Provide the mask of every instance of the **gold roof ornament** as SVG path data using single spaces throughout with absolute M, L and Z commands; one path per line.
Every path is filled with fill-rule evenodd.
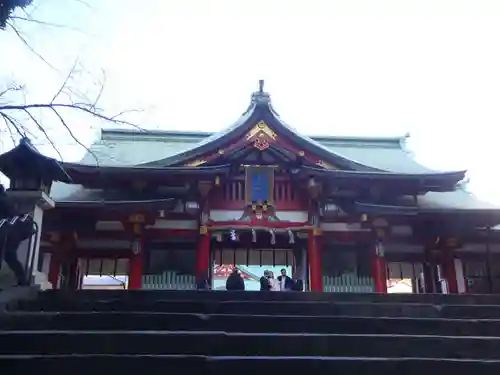
M 316 164 L 317 165 L 323 168 L 328 169 L 336 170 L 339 169 L 335 166 L 322 160 L 318 160 Z
M 276 140 L 278 136 L 277 134 L 268 124 L 261 120 L 247 133 L 246 139 L 249 140 L 254 137 L 259 136 L 266 135 L 273 140 Z
M 191 167 L 196 167 L 205 164 L 207 161 L 203 159 L 197 159 L 193 161 L 187 163 L 186 166 Z

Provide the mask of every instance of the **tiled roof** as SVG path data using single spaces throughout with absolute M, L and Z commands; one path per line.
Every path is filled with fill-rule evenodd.
M 82 160 L 83 164 L 106 166 L 130 166 L 152 162 L 178 154 L 199 144 L 206 139 L 211 137 L 211 133 L 189 132 L 159 131 L 144 132 L 127 130 L 102 130 L 101 138 L 90 146 L 91 153 L 87 153 Z M 328 149 L 345 157 L 374 168 L 401 173 L 428 173 L 434 171 L 419 164 L 412 159 L 411 155 L 404 147 L 404 138 L 366 138 L 328 137 L 311 137 L 315 141 L 320 142 Z M 88 193 L 84 191 L 77 185 L 71 185 L 55 183 L 52 190 L 52 195 L 55 200 L 79 200 Z M 100 191 L 88 191 L 90 199 L 93 193 L 98 200 Z
M 360 170 L 407 174 L 427 174 L 439 172 L 417 163 L 406 147 L 406 136 L 390 138 L 324 136 L 320 137 L 310 137 L 303 135 L 282 121 L 271 105 L 269 94 L 262 92 L 252 94 L 252 100 L 248 109 L 233 125 L 218 133 L 159 131 L 103 130 L 101 138 L 90 147 L 91 153 L 86 154 L 81 163 L 90 165 L 115 166 L 153 165 L 158 167 L 170 165 L 188 160 L 201 154 L 211 147 L 215 147 L 230 135 L 238 137 L 240 131 L 254 120 L 256 114 L 268 116 L 288 137 L 293 137 L 296 141 L 327 158 L 333 158 L 342 163 Z M 419 198 L 419 204 L 424 207 L 463 208 L 490 209 L 495 207 L 479 201 L 466 191 L 459 189 L 453 192 L 428 193 Z M 55 201 L 89 199 L 96 199 L 102 192 L 85 190 L 80 186 L 55 183 L 52 189 L 52 195 Z
M 103 130 L 101 138 L 89 148 L 99 159 L 99 164 L 113 166 L 141 164 L 157 160 L 190 148 L 202 140 L 210 136 L 210 133 L 161 131 L 145 132 L 125 130 Z M 395 138 L 358 138 L 325 136 L 312 138 L 334 152 L 363 164 L 376 168 L 398 173 L 431 173 L 435 171 L 416 162 L 409 151 L 405 147 L 405 137 Z M 478 200 L 474 196 L 462 189 L 453 192 L 441 193 L 428 193 L 419 199 L 419 203 L 422 207 L 430 208 L 494 209 L 498 207 Z M 93 190 L 83 189 L 78 185 L 71 185 L 60 183 L 54 183 L 52 195 L 55 200 L 73 200 L 102 199 L 102 194 L 100 190 Z M 83 159 L 81 163 L 95 165 L 95 160 L 92 155 L 88 154 Z
M 93 154 L 87 153 L 81 162 L 85 164 L 96 165 L 96 156 L 101 166 L 131 166 L 156 161 L 181 153 L 198 145 L 206 139 L 211 137 L 211 133 L 160 131 L 145 132 L 122 130 L 102 130 L 102 137 L 89 147 Z M 435 171 L 416 162 L 409 151 L 405 147 L 405 137 L 391 138 L 362 138 L 326 136 L 310 138 L 328 150 L 373 168 L 390 172 L 407 173 L 431 173 Z

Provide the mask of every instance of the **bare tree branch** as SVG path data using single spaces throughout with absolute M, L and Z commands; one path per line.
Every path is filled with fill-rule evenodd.
M 21 21 L 33 23 L 45 26 L 56 28 L 61 28 L 77 32 L 84 33 L 84 31 L 80 29 L 72 27 L 68 25 L 63 24 L 59 24 L 51 22 L 47 22 L 39 20 L 33 18 L 29 15 L 26 15 L 26 17 L 16 16 L 11 16 L 10 19 L 16 21 Z M 17 26 L 12 23 L 11 22 L 12 26 Z
M 86 2 L 82 0 L 75 0 L 75 1 L 88 8 L 89 9 L 91 9 L 91 6 Z
M 54 113 L 59 119 L 61 123 L 66 129 L 72 138 L 81 146 L 94 157 L 97 163 L 99 163 L 99 161 L 96 155 L 86 146 L 81 142 L 78 139 L 74 134 L 63 118 L 56 109 L 55 107 L 51 107 L 51 109 Z
M 67 85 L 69 80 L 73 74 L 74 71 L 79 61 L 80 60 L 76 59 L 68 74 L 62 84 L 59 89 L 53 97 L 51 101 L 50 100 L 51 105 L 58 97 Z
M 104 86 L 106 81 L 106 76 L 104 70 L 102 70 L 103 79 L 102 80 L 100 87 L 100 89 L 96 97 L 92 106 L 92 110 L 96 110 L 97 103 L 98 103 L 102 95 L 104 90 Z
M 8 105 L 0 106 L 0 112 L 7 111 L 21 111 L 38 108 L 41 109 L 47 109 L 51 110 L 55 108 L 64 108 L 77 110 L 98 118 L 104 121 L 110 122 L 133 127 L 144 132 L 148 131 L 137 125 L 127 121 L 118 119 L 124 113 L 140 111 L 136 110 L 124 111 L 119 113 L 113 116 L 104 115 L 92 110 L 92 106 L 86 107 L 81 104 L 49 103 L 40 103 L 38 104 L 14 105 Z
M 5 124 L 5 126 L 8 132 L 9 132 L 10 138 L 13 144 L 15 144 L 16 141 L 9 122 L 1 115 L 0 116 L 2 118 Z
M 89 115 L 103 121 L 129 126 L 145 131 L 139 126 L 120 118 L 125 114 L 132 112 L 139 112 L 135 110 L 122 111 L 113 115 L 104 114 L 97 106 L 104 90 L 104 83 L 101 84 L 94 101 L 85 96 L 85 102 L 74 102 L 70 98 L 77 93 L 69 88 L 69 83 L 77 69 L 80 60 L 76 59 L 64 80 L 50 101 L 46 103 L 0 104 L 0 111 L 4 116 L 3 118 L 10 130 L 11 126 L 20 136 L 25 136 L 26 132 L 31 134 L 28 127 L 23 125 L 23 122 L 17 120 L 13 113 L 18 112 L 26 114 L 28 118 L 44 136 L 57 153 L 62 160 L 63 158 L 41 121 L 31 112 L 35 110 L 48 111 L 54 114 L 73 140 L 95 158 L 98 165 L 99 161 L 94 153 L 79 140 L 60 111 L 61 110 L 71 110 Z M 12 85 L 3 91 L 6 92 L 18 91 L 23 92 L 20 86 Z M 66 103 L 60 100 L 61 94 L 68 90 L 69 93 L 68 97 L 70 101 Z M 103 70 L 103 83 L 105 80 L 105 73 Z
M 106 78 L 105 72 L 102 70 L 102 80 L 93 82 L 99 87 L 96 95 L 91 99 L 84 93 L 70 87 L 74 76 L 83 72 L 79 59 L 76 59 L 62 83 L 50 101 L 46 103 L 26 103 L 26 97 L 21 105 L 18 101 L 11 100 L 7 102 L 8 93 L 18 92 L 25 95 L 24 87 L 14 84 L 0 92 L 0 116 L 4 122 L 14 144 L 17 133 L 22 138 L 28 134 L 36 139 L 30 130 L 36 129 L 41 132 L 62 160 L 63 158 L 47 131 L 47 127 L 42 122 L 43 113 L 49 112 L 55 116 L 74 141 L 94 157 L 99 165 L 99 161 L 95 154 L 78 139 L 64 115 L 68 111 L 79 112 L 106 122 L 129 126 L 145 131 L 139 126 L 122 119 L 123 114 L 139 111 L 137 110 L 128 110 L 110 116 L 97 107 L 103 95 Z M 0 28 L 9 27 L 27 48 L 53 70 L 57 72 L 58 70 L 30 45 L 28 39 L 17 26 L 16 22 L 28 22 L 45 26 L 80 31 L 65 25 L 58 24 L 36 19 L 31 16 L 38 7 L 34 5 L 27 11 L 24 7 L 31 4 L 31 0 L 13 0 L 9 5 L 9 9 L 2 9 L 5 0 L 0 0 Z M 12 11 L 17 8 L 21 9 L 25 16 L 13 15 Z M 84 0 L 73 0 L 84 6 L 91 8 Z M 83 87 L 88 87 L 88 81 L 85 81 Z M 93 83 L 91 77 L 89 83 Z
M 62 162 L 64 160 L 61 154 L 56 146 L 49 136 L 44 128 L 34 116 L 26 109 L 24 112 L 26 113 L 35 124 L 39 130 L 43 133 L 45 137 L 59 156 Z
M 52 69 L 57 71 L 57 69 L 51 64 L 40 54 L 29 44 L 27 40 L 17 28 L 10 22 L 6 22 L 6 25 L 10 27 L 23 43 L 27 48 L 39 58 L 48 66 Z
M 49 103 L 17 104 L 10 104 L 0 105 L 0 112 L 6 124 L 12 126 L 20 136 L 24 136 L 29 130 L 21 124 L 11 115 L 7 112 L 24 112 L 48 141 L 62 160 L 63 158 L 61 154 L 47 132 L 45 128 L 35 116 L 31 112 L 31 110 L 48 110 L 54 114 L 73 140 L 95 158 L 97 165 L 99 161 L 96 155 L 78 139 L 59 110 L 71 110 L 83 113 L 107 122 L 130 126 L 134 127 L 143 131 L 146 131 L 139 126 L 130 122 L 120 119 L 124 114 L 132 112 L 137 112 L 137 110 L 122 111 L 114 115 L 107 115 L 100 112 L 97 107 L 97 103 L 103 92 L 103 87 L 101 87 L 95 100 L 88 103 L 72 103 L 54 102 L 64 91 L 78 62 L 76 61 L 63 83 Z
M 15 120 L 10 116 L 4 113 L 0 112 L 0 115 L 4 120 L 6 124 L 8 129 L 12 126 L 21 137 L 24 137 L 24 133 L 22 132 L 21 131 L 20 127 L 17 125 Z M 13 136 L 12 134 L 12 137 L 14 140 Z
M 0 97 L 1 97 L 10 92 L 14 92 L 23 90 L 23 86 L 19 85 L 13 85 L 8 87 L 2 91 L 0 91 Z

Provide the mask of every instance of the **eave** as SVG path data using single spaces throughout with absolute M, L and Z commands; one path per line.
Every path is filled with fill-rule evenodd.
M 131 179 L 145 181 L 179 177 L 188 178 L 192 177 L 196 179 L 227 175 L 232 167 L 229 165 L 223 165 L 195 167 L 159 167 L 137 166 L 97 166 L 72 163 L 63 163 L 62 166 L 75 184 L 85 184 L 91 181 L 104 181 L 109 182 L 114 180 L 118 181 L 122 181 L 126 179 Z
M 387 172 L 361 171 L 331 170 L 304 166 L 294 173 L 306 177 L 318 177 L 332 184 L 345 185 L 347 181 L 355 184 L 368 183 L 380 186 L 386 186 L 393 189 L 395 185 L 405 186 L 409 188 L 414 187 L 417 191 L 421 190 L 430 191 L 450 191 L 454 190 L 457 184 L 465 178 L 466 171 L 442 172 L 423 174 L 407 174 Z
M 468 208 L 450 208 L 446 209 L 440 208 L 425 208 L 417 206 L 387 205 L 382 205 L 360 202 L 355 202 L 354 208 L 357 213 L 361 213 L 378 216 L 411 216 L 418 217 L 422 219 L 441 218 L 447 220 L 461 220 L 479 225 L 492 226 L 496 225 L 500 223 L 500 209 Z
M 123 212 L 134 212 L 138 211 L 143 212 L 156 212 L 160 210 L 170 210 L 174 209 L 178 201 L 176 198 L 166 198 L 162 199 L 138 200 L 118 200 L 114 201 L 112 200 L 90 201 L 61 201 L 56 203 L 56 209 L 99 209 Z

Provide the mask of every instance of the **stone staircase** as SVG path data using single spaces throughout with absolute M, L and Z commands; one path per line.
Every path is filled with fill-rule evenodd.
M 352 373 L 367 375 L 459 374 L 469 375 L 479 371 L 484 375 L 500 373 L 500 296 L 338 294 L 238 292 L 140 291 L 104 291 L 88 290 L 79 292 L 51 291 L 40 292 L 35 298 L 19 301 L 0 315 L 0 369 L 27 373 L 107 374 L 114 372 L 124 375 L 133 374 L 257 374 L 310 372 L 315 374 Z

